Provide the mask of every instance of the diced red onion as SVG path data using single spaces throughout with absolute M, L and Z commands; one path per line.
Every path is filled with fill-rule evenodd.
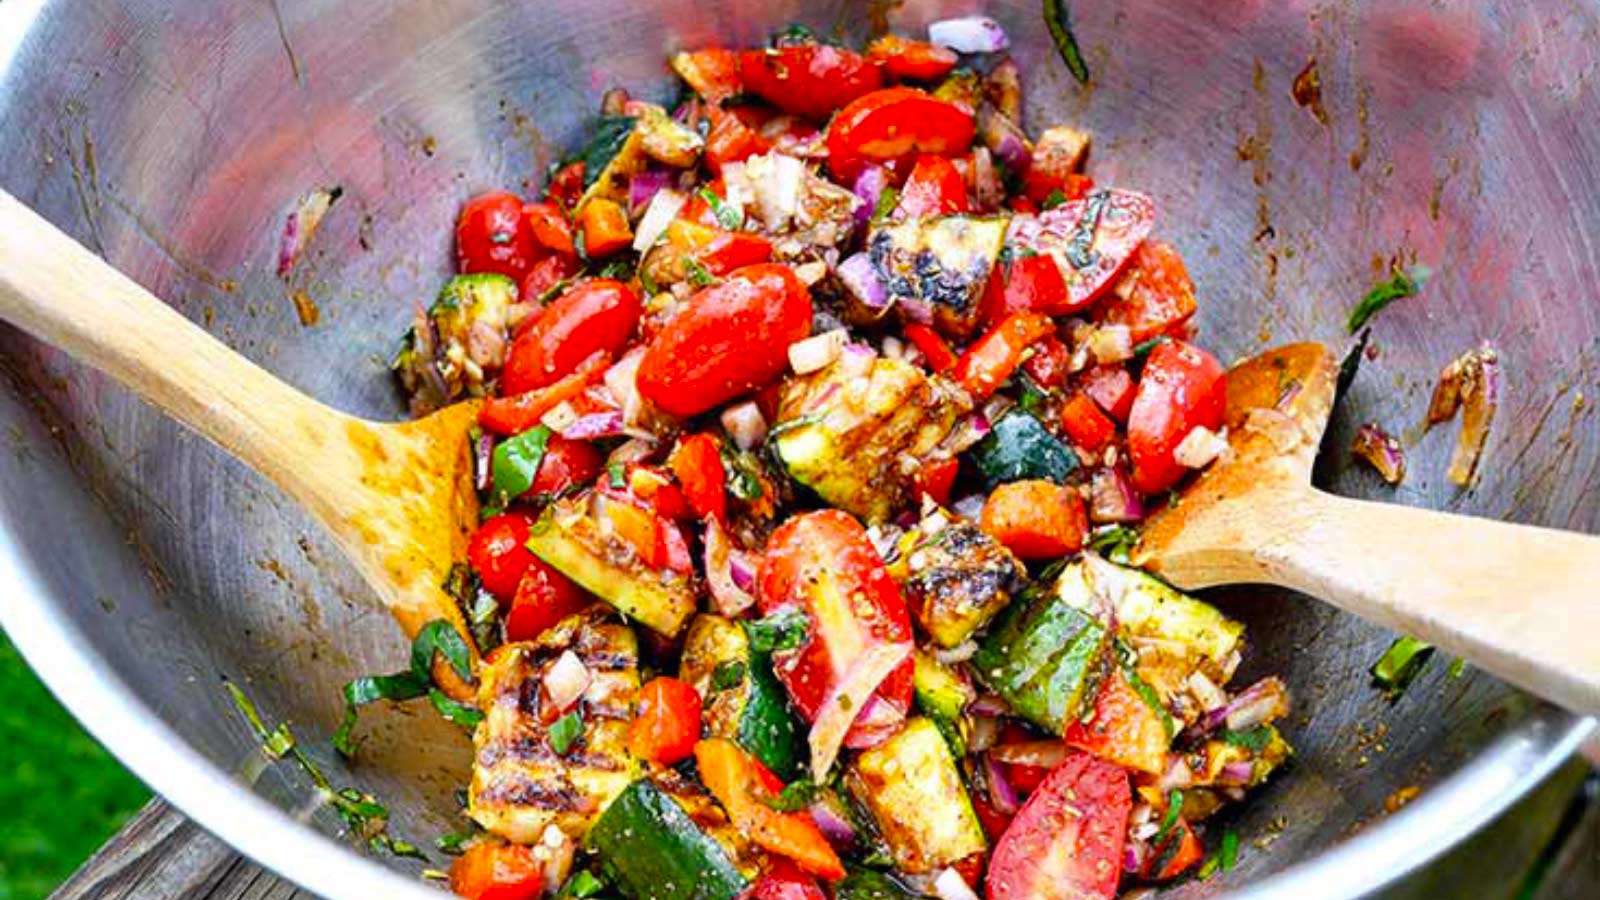
M 1052 769 L 1061 764 L 1067 758 L 1069 751 L 1065 743 L 1059 740 L 1045 740 L 1018 743 L 1002 744 L 993 747 L 989 752 L 990 757 L 1005 763 Z
M 951 503 L 949 507 L 952 512 L 969 521 L 979 521 L 986 498 L 980 494 L 973 494 L 962 497 Z
M 933 311 L 932 304 L 925 299 L 906 296 L 896 298 L 897 306 L 908 321 L 924 324 L 931 324 L 933 320 Z
M 968 706 L 968 710 L 975 715 L 982 716 L 996 717 L 1009 715 L 1011 711 L 1009 706 L 1004 699 L 994 694 L 982 694 Z
M 640 425 L 645 409 L 645 403 L 637 388 L 637 371 L 645 351 L 643 345 L 632 349 L 608 369 L 603 376 L 603 382 L 621 408 L 626 425 Z
M 992 106 L 986 105 L 980 108 L 977 120 L 979 136 L 984 146 L 1013 173 L 1026 173 L 1032 162 L 1033 150 L 1019 125 Z
M 1174 460 L 1181 465 L 1193 469 L 1203 468 L 1222 456 L 1228 449 L 1228 444 L 1224 435 L 1212 431 L 1204 426 L 1195 426 L 1174 449 Z
M 754 593 L 759 565 L 758 560 L 752 555 L 742 551 L 736 551 L 730 555 L 730 574 L 734 582 L 741 590 Z
M 1201 671 L 1197 670 L 1192 672 L 1186 681 L 1187 687 L 1199 702 L 1200 708 L 1205 709 L 1211 709 L 1227 704 L 1227 698 L 1225 693 Z
M 648 459 L 655 454 L 659 446 L 656 441 L 640 437 L 634 437 L 616 448 L 608 455 L 607 461 L 608 465 L 617 463 L 640 462 Z
M 929 42 L 962 53 L 989 53 L 1001 51 L 1009 47 L 1009 38 L 1000 24 L 991 18 L 983 16 L 968 16 L 934 22 L 928 27 Z
M 912 643 L 908 641 L 880 644 L 863 651 L 853 663 L 824 702 L 808 736 L 813 780 L 820 783 L 825 781 L 852 725 L 858 715 L 866 712 L 865 705 L 885 679 L 911 655 Z
M 843 329 L 835 329 L 794 342 L 788 346 L 787 353 L 791 368 L 797 374 L 803 375 L 818 371 L 830 365 L 841 355 L 848 340 L 848 333 Z
M 1173 754 L 1171 762 L 1166 771 L 1158 782 L 1157 787 L 1160 792 L 1165 794 L 1174 789 L 1185 789 L 1194 785 L 1194 774 L 1182 754 Z
M 492 456 L 495 443 L 494 435 L 486 431 L 479 436 L 474 445 L 474 488 L 479 491 L 487 491 L 491 485 L 492 479 Z
M 1229 729 L 1244 730 L 1288 713 L 1288 695 L 1286 687 L 1278 676 L 1270 676 L 1255 683 L 1220 707 L 1206 711 L 1197 724 L 1195 734 L 1203 736 L 1226 724 Z
M 1130 842 L 1125 844 L 1124 853 L 1123 869 L 1124 873 L 1132 875 L 1140 872 L 1142 868 L 1141 858 L 1139 852 L 1135 843 Z
M 746 401 L 729 407 L 723 411 L 720 417 L 721 424 L 738 447 L 742 450 L 749 451 L 760 445 L 765 438 L 768 430 L 767 423 L 757 404 L 752 401 Z
M 565 428 L 560 430 L 561 436 L 569 440 L 591 440 L 618 436 L 625 433 L 624 415 L 619 411 L 603 411 L 580 416 Z
M 551 710 L 565 710 L 580 698 L 591 682 L 591 673 L 579 657 L 572 650 L 565 650 L 548 669 L 543 679 L 543 685 Z
M 887 288 L 867 253 L 861 252 L 847 258 L 838 265 L 837 274 L 841 282 L 856 301 L 868 309 L 877 312 L 886 311 L 891 305 Z
M 287 278 L 304 249 L 310 242 L 325 215 L 342 193 L 338 187 L 331 190 L 319 189 L 310 192 L 301 198 L 295 209 L 286 219 L 280 242 L 277 267 L 277 274 L 282 278 Z
M 889 175 L 884 167 L 876 165 L 868 165 L 857 177 L 852 187 L 853 193 L 862 201 L 855 209 L 855 223 L 858 228 L 864 229 L 868 226 L 881 198 L 882 193 L 889 184 Z
M 1254 764 L 1250 761 L 1237 761 L 1224 764 L 1219 773 L 1219 780 L 1236 785 L 1248 785 L 1254 776 Z
M 1089 516 L 1094 523 L 1132 523 L 1142 521 L 1146 512 L 1142 499 L 1123 470 L 1114 466 L 1096 470 L 1092 477 Z
M 889 702 L 876 693 L 868 697 L 865 704 L 846 735 L 843 747 L 854 750 L 863 750 L 878 746 L 899 730 L 906 717 L 905 710 Z
M 755 599 L 747 589 L 738 584 L 732 573 L 732 561 L 736 552 L 723 528 L 714 516 L 706 518 L 704 562 L 707 580 L 716 612 L 725 616 L 736 617 L 754 605 Z
M 965 451 L 988 435 L 992 430 L 991 419 L 980 409 L 958 420 L 947 436 L 937 445 L 940 453 L 947 456 L 954 457 Z
M 814 803 L 809 807 L 809 811 L 818 828 L 829 843 L 836 846 L 849 847 L 854 845 L 857 837 L 855 829 L 848 820 L 837 811 L 825 798 Z
M 663 184 L 656 187 L 636 228 L 632 248 L 639 253 L 647 252 L 665 232 L 688 201 L 688 196 Z M 637 176 L 633 184 L 637 184 L 642 175 Z
M 1001 763 L 990 754 L 984 754 L 983 759 L 985 780 L 987 784 L 991 804 L 997 812 L 1007 815 L 1015 814 L 1020 806 L 1020 800 L 1009 780 Z
M 660 191 L 668 187 L 673 181 L 674 173 L 660 169 L 648 169 L 632 176 L 629 183 L 629 216 L 641 215 L 653 201 Z
M 1093 329 L 1087 339 L 1090 352 L 1099 364 L 1106 365 L 1122 362 L 1132 357 L 1134 347 L 1130 329 L 1125 325 L 1102 325 Z
M 1389 485 L 1399 484 L 1404 478 L 1406 469 L 1405 455 L 1398 441 L 1374 423 L 1364 423 L 1358 427 L 1351 448 L 1355 457 L 1369 463 Z
M 979 900 L 978 896 L 966 882 L 960 873 L 955 868 L 944 868 L 936 877 L 933 884 L 934 893 L 942 900 Z
M 577 422 L 579 417 L 577 411 L 570 401 L 563 401 L 548 409 L 540 418 L 539 422 L 554 432 L 562 433 Z
M 967 742 L 969 752 L 980 753 L 989 749 L 995 744 L 1000 732 L 1001 720 L 993 717 L 974 717 L 970 723 L 970 729 Z

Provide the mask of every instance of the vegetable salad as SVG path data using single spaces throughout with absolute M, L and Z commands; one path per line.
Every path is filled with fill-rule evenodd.
M 1021 75 L 992 21 L 939 22 L 929 42 L 887 34 L 858 51 L 791 27 L 760 49 L 707 48 L 671 58 L 686 88 L 670 106 L 609 91 L 585 149 L 555 168 L 537 200 L 497 191 L 470 198 L 455 224 L 458 271 L 410 332 L 395 367 L 418 415 L 463 398 L 481 398 L 477 473 L 484 518 L 452 583 L 482 654 L 476 709 L 447 708 L 472 728 L 476 753 L 465 813 L 477 828 L 449 873 L 460 896 L 504 900 L 552 895 L 642 898 L 1110 898 L 1123 889 L 1231 865 L 1238 840 L 1203 823 L 1270 775 L 1291 753 L 1275 724 L 1290 708 L 1279 679 L 1230 688 L 1244 645 L 1243 625 L 1126 563 L 1144 515 L 1226 450 L 1224 367 L 1190 340 L 1197 293 L 1177 249 L 1155 235 L 1156 200 L 1085 174 L 1090 136 L 1070 126 L 1024 127 Z

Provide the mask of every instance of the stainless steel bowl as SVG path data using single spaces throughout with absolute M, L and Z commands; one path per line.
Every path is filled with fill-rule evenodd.
M 617 83 L 646 96 L 671 96 L 663 54 L 682 45 L 758 42 L 769 28 L 795 19 L 855 36 L 885 22 L 910 31 L 943 14 L 985 10 L 1005 23 L 1026 68 L 1031 123 L 1075 122 L 1095 133 L 1095 178 L 1150 191 L 1161 200 L 1160 232 L 1182 249 L 1201 288 L 1203 340 L 1231 358 L 1283 339 L 1343 340 L 1342 319 L 1398 251 L 1412 252 L 1436 271 L 1425 292 L 1382 313 L 1372 358 L 1336 425 L 1327 478 L 1340 492 L 1592 531 L 1600 524 L 1600 435 L 1583 404 L 1596 396 L 1600 211 L 1596 29 L 1600 7 L 1549 0 L 1470 4 L 1224 0 L 1072 4 L 1095 86 L 1081 89 L 1057 60 L 1033 0 L 867 4 L 686 0 L 555 3 L 118 0 L 7 0 L 0 8 L 0 183 L 242 352 L 329 404 L 376 418 L 402 414 L 384 364 L 415 306 L 427 301 L 449 268 L 449 224 L 461 198 L 490 186 L 538 185 L 547 164 L 578 141 L 603 89 Z M 88 729 L 152 786 L 240 850 L 317 893 L 338 900 L 432 896 L 411 864 L 369 859 L 340 842 L 328 810 L 306 812 L 307 782 L 285 766 L 262 771 L 257 744 L 222 692 L 222 678 L 239 680 L 272 720 L 288 720 L 337 782 L 365 785 L 396 809 L 394 831 L 421 842 L 457 825 L 453 795 L 468 757 L 464 738 L 423 709 L 376 711 L 358 765 L 346 768 L 326 750 L 345 678 L 402 663 L 400 635 L 329 541 L 274 489 L 99 376 L 0 327 L 0 622 Z M 1444 849 L 1511 802 L 1571 751 L 1588 726 L 1471 671 L 1453 679 L 1441 660 L 1393 704 L 1369 687 L 1366 671 L 1391 637 L 1302 597 L 1240 589 L 1214 598 L 1251 624 L 1246 676 L 1282 670 L 1296 693 L 1295 763 L 1234 816 L 1245 843 L 1238 869 L 1176 895 L 1236 887 L 1300 897 L 1350 897 L 1375 888 Z M 1487 336 L 1500 346 L 1509 374 L 1481 485 L 1460 493 L 1443 478 L 1451 428 L 1417 436 L 1431 378 L 1448 359 Z M 1371 418 L 1409 437 L 1412 477 L 1387 491 L 1342 450 L 1355 424 Z M 291 278 L 274 273 L 283 218 L 306 191 L 338 185 L 344 192 Z M 1315 59 L 1326 122 L 1292 97 L 1292 83 Z M 1426 787 L 1418 801 L 1386 818 L 1384 798 L 1409 784 Z M 316 325 L 301 324 L 297 293 L 321 310 Z

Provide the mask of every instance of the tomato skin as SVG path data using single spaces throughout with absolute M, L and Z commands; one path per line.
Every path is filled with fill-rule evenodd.
M 1170 741 L 1160 716 L 1133 687 L 1120 667 L 1114 666 L 1097 693 L 1092 713 L 1069 722 L 1063 739 L 1069 746 L 1090 753 L 1115 764 L 1159 776 L 1165 771 Z
M 692 52 L 680 52 L 672 58 L 672 67 L 695 91 L 708 101 L 718 103 L 741 92 L 744 88 L 740 71 L 741 65 L 739 51 L 723 48 L 710 48 Z
M 742 114 L 744 107 L 727 108 L 713 107 L 707 112 L 712 126 L 706 138 L 705 158 L 710 169 L 714 172 L 720 172 L 723 165 L 744 160 L 752 156 L 764 153 L 771 149 L 772 143 L 759 132 Z
M 907 338 L 923 355 L 931 371 L 937 374 L 942 374 L 950 371 L 957 365 L 958 358 L 941 335 L 930 326 L 920 323 L 910 323 L 905 326 L 904 331 Z
M 1184 342 L 1173 341 L 1156 346 L 1150 353 L 1136 391 L 1128 423 L 1128 447 L 1131 464 L 1131 484 L 1144 494 L 1160 493 L 1174 486 L 1189 470 L 1174 459 L 1174 450 L 1193 429 L 1202 426 L 1215 431 L 1221 428 L 1226 409 L 1226 375 L 1221 365 L 1210 353 Z
M 1162 335 L 1181 338 L 1197 308 L 1193 283 L 1179 253 L 1167 243 L 1151 239 L 1144 242 L 1132 258 L 1128 272 L 1112 298 L 1105 304 L 1104 317 L 1106 323 L 1128 325 L 1133 341 L 1140 342 Z
M 917 493 L 926 495 L 938 505 L 942 506 L 948 503 L 952 488 L 959 471 L 959 461 L 956 457 L 925 461 L 915 474 L 914 480 Z
M 764 615 L 793 608 L 805 613 L 811 626 L 800 648 L 774 653 L 774 672 L 806 720 L 814 722 L 830 695 L 848 674 L 858 654 L 871 645 L 909 643 L 913 640 L 909 613 L 900 591 L 858 520 L 836 509 L 794 515 L 771 535 L 758 576 L 757 602 Z M 873 696 L 902 714 L 911 709 L 913 663 L 909 658 L 886 678 Z M 844 741 L 848 745 L 873 739 L 859 718 Z
M 873 41 L 867 49 L 867 57 L 881 66 L 885 75 L 894 80 L 936 81 L 943 78 L 953 70 L 959 61 L 959 57 L 954 51 L 926 42 L 908 39 L 892 34 L 886 34 Z
M 544 414 L 562 402 L 578 397 L 592 381 L 599 379 L 611 362 L 611 354 L 599 351 L 582 361 L 572 373 L 544 388 L 511 396 L 492 397 L 485 400 L 479 410 L 479 424 L 493 433 L 507 436 L 521 433 L 537 425 Z
M 967 212 L 969 208 L 967 197 L 965 178 L 953 163 L 945 157 L 922 153 L 917 160 L 901 192 L 897 210 L 902 215 L 913 218 L 933 217 Z
M 523 213 L 532 236 L 537 245 L 552 253 L 568 257 L 575 257 L 576 253 L 570 224 L 566 217 L 554 203 L 545 201 L 523 205 Z
M 637 384 L 641 395 L 667 414 L 685 418 L 704 412 L 778 378 L 787 368 L 787 346 L 810 335 L 813 310 L 809 289 L 787 266 L 767 263 L 744 267 L 732 273 L 726 281 L 703 289 L 692 297 L 686 309 L 665 325 L 649 342 L 638 369 Z
M 867 163 L 893 160 L 917 152 L 956 156 L 966 152 L 974 137 L 975 127 L 972 112 L 913 88 L 893 86 L 861 96 L 842 109 L 830 123 L 826 137 L 830 170 L 838 180 L 849 184 Z
M 672 765 L 694 754 L 695 744 L 700 738 L 702 699 L 692 686 L 678 679 L 662 676 L 651 680 L 640 689 L 635 714 L 629 725 L 628 740 L 630 751 L 637 757 L 667 765 Z
M 548 386 L 574 372 L 578 366 L 596 352 L 619 354 L 635 332 L 642 310 L 642 303 L 637 293 L 625 283 L 608 279 L 598 279 L 578 284 L 554 300 L 534 317 L 512 343 L 501 376 L 501 387 L 508 397 Z
M 739 900 L 828 900 L 826 896 L 814 879 L 785 857 L 778 856 L 747 891 L 739 896 Z
M 1204 855 L 1204 849 L 1199 839 L 1187 821 L 1180 817 L 1174 823 L 1170 833 L 1162 843 L 1151 848 L 1151 855 L 1145 866 L 1144 877 L 1154 880 L 1171 880 L 1199 863 Z M 1161 860 L 1166 857 L 1165 864 L 1157 871 L 1151 871 Z
M 1081 549 L 1087 528 L 1087 518 L 1082 498 L 1075 489 L 1040 480 L 1025 480 L 1000 485 L 987 498 L 980 517 L 981 528 L 1022 560 L 1055 559 Z
M 987 878 L 987 900 L 1112 900 L 1123 868 L 1123 852 L 1132 797 L 1125 770 L 1086 754 L 1073 754 L 1052 772 L 1030 796 L 993 850 Z
M 569 615 L 579 612 L 588 605 L 588 594 L 563 574 L 535 556 L 523 574 L 505 618 L 506 639 L 510 642 L 531 641 Z
M 1131 191 L 1107 189 L 1034 215 L 1014 218 L 1009 237 L 1014 246 L 1053 258 L 1066 289 L 1066 299 L 1050 307 L 1053 315 L 1086 310 L 1111 293 L 1152 230 L 1157 207 L 1151 197 Z M 1075 245 L 1090 224 L 1087 260 L 1075 259 Z
M 476 530 L 469 541 L 467 551 L 468 559 L 486 589 L 504 603 L 512 601 L 524 573 L 535 558 L 533 554 L 526 546 L 532 517 L 524 513 L 508 512 L 486 519 Z
M 1023 369 L 1036 384 L 1048 390 L 1061 387 L 1065 384 L 1071 361 L 1071 351 L 1064 342 L 1053 334 L 1042 337 L 1031 346 L 1032 353 L 1022 364 Z
M 967 348 L 954 369 L 953 376 L 978 400 L 988 399 L 1016 369 L 1029 345 L 1054 331 L 1054 326 L 1048 318 L 1038 313 L 1019 313 L 1007 317 Z
M 586 163 L 580 159 L 564 166 L 551 177 L 546 189 L 546 197 L 558 203 L 564 209 L 571 211 L 583 194 L 583 182 L 586 171 Z
M 629 463 L 626 468 L 627 491 L 635 498 L 641 501 L 659 516 L 675 520 L 694 518 L 696 515 L 684 493 L 667 472 L 657 467 L 638 463 Z
M 771 257 L 772 245 L 766 238 L 749 232 L 724 230 L 713 223 L 707 224 L 696 220 L 702 215 L 711 217 L 709 205 L 701 198 L 697 197 L 686 204 L 679 218 L 670 224 L 667 231 L 668 243 L 675 248 L 681 248 L 705 267 L 710 274 L 721 277 L 746 266 L 767 262 Z
M 499 191 L 480 195 L 469 200 L 461 209 L 456 228 L 456 247 L 459 270 L 464 274 L 494 272 L 519 280 L 533 262 L 537 254 L 532 231 L 524 221 L 522 200 L 508 192 Z
M 591 483 L 600 473 L 604 464 L 604 459 L 598 450 L 589 442 L 564 438 L 553 433 L 547 440 L 545 452 L 528 493 L 535 496 L 557 496 L 575 487 Z
M 469 847 L 451 865 L 450 886 L 453 893 L 467 900 L 539 900 L 544 890 L 544 869 L 530 848 L 520 845 L 483 842 Z
M 1108 365 L 1089 369 L 1079 376 L 1078 383 L 1084 393 L 1114 420 L 1120 423 L 1126 423 L 1132 410 L 1136 387 L 1131 374 L 1122 365 Z
M 1063 406 L 1061 415 L 1063 428 L 1074 444 L 1083 449 L 1093 452 L 1103 449 L 1115 437 L 1116 425 L 1086 394 L 1080 392 L 1072 395 Z
M 998 322 L 1006 316 L 1023 312 L 1035 312 L 1053 316 L 1076 312 L 1060 269 L 1053 257 L 1046 253 L 1017 257 L 1007 266 L 996 267 L 985 290 L 982 315 L 987 321 Z
M 878 89 L 883 84 L 879 69 L 859 54 L 849 50 L 824 44 L 805 44 L 760 50 L 749 50 L 741 53 L 741 74 L 745 88 L 783 111 L 820 121 L 825 119 L 837 109 L 862 96 Z
M 698 518 L 712 517 L 720 521 L 725 518 L 727 502 L 726 487 L 726 474 L 721 455 L 720 443 L 714 434 L 700 433 L 684 438 L 669 459 L 669 465 L 681 486 L 683 495 Z
M 971 795 L 970 799 L 981 826 L 991 846 L 1000 839 L 1012 820 L 1013 816 L 999 812 L 989 801 L 986 795 L 982 792 L 976 792 Z
M 528 269 L 521 282 L 518 295 L 520 300 L 531 303 L 538 302 L 542 297 L 559 283 L 576 275 L 580 269 L 575 258 L 555 254 L 551 254 L 536 262 Z M 530 317 L 524 324 L 530 323 L 537 317 Z
M 785 784 L 753 756 L 729 740 L 711 737 L 695 744 L 694 753 L 701 778 L 707 789 L 725 809 L 736 828 L 765 850 L 792 860 L 802 871 L 830 881 L 841 879 L 846 874 L 842 863 L 810 815 L 805 812 L 779 812 L 766 803 L 783 790 Z

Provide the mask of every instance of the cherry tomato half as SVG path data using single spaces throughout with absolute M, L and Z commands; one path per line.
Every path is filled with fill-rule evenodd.
M 642 309 L 641 299 L 632 288 L 621 282 L 608 279 L 598 279 L 577 284 L 536 314 L 512 343 L 500 378 L 504 395 L 513 396 L 550 385 L 575 371 L 579 364 L 599 350 L 616 355 L 625 347 L 636 329 Z
M 746 89 L 786 112 L 821 121 L 841 107 L 881 86 L 881 75 L 878 68 L 861 55 L 847 49 L 824 44 L 804 44 L 769 49 L 744 51 L 741 55 L 741 73 Z
M 901 192 L 897 209 L 899 214 L 913 218 L 941 216 L 967 212 L 968 207 L 965 178 L 951 161 L 943 157 L 930 154 L 921 154 L 917 160 Z
M 952 50 L 925 42 L 905 38 L 888 33 L 873 41 L 867 49 L 867 58 L 882 66 L 884 73 L 892 80 L 936 81 L 948 75 L 960 61 L 958 55 Z
M 876 91 L 858 98 L 842 109 L 830 123 L 826 138 L 830 171 L 842 182 L 849 184 L 867 163 L 893 160 L 917 152 L 954 156 L 965 153 L 974 137 L 975 125 L 971 112 L 914 88 L 895 87 Z
M 1194 286 L 1180 255 L 1172 246 L 1157 240 L 1146 240 L 1132 258 L 1128 271 L 1104 307 L 1104 318 L 1107 323 L 1128 325 L 1133 342 L 1141 342 L 1160 335 L 1182 337 L 1188 322 L 1197 309 Z
M 1086 754 L 1074 754 L 1056 768 L 1027 800 L 993 850 L 987 878 L 987 900 L 1112 900 L 1123 868 L 1123 852 L 1131 807 L 1131 794 L 1127 774 L 1123 769 Z
M 680 418 L 702 413 L 779 377 L 787 366 L 787 346 L 810 335 L 813 310 L 809 289 L 786 265 L 759 264 L 736 270 L 722 283 L 705 288 L 691 298 L 687 307 L 651 339 L 640 363 L 636 380 L 640 393 L 662 411 Z
M 592 483 L 603 469 L 604 459 L 599 451 L 588 441 L 572 440 L 553 434 L 547 439 L 545 452 L 528 493 L 536 497 L 560 495 L 574 488 Z
M 511 512 L 494 516 L 481 523 L 470 539 L 467 550 L 468 560 L 479 576 L 484 588 L 504 603 L 512 600 L 525 573 L 535 558 L 526 545 L 532 518 L 525 513 Z
M 1134 487 L 1147 495 L 1171 489 L 1189 470 L 1174 459 L 1174 450 L 1194 428 L 1203 426 L 1215 431 L 1221 427 L 1226 409 L 1226 376 L 1221 364 L 1208 352 L 1179 340 L 1158 345 L 1151 351 L 1138 385 L 1128 423 L 1128 448 L 1132 466 L 1131 481 Z
M 693 755 L 696 743 L 700 738 L 702 699 L 691 685 L 672 677 L 657 677 L 640 688 L 635 716 L 629 724 L 628 743 L 631 752 L 637 757 L 667 765 L 671 765 Z
M 482 842 L 470 847 L 451 864 L 450 883 L 452 892 L 466 900 L 538 900 L 543 894 L 545 873 L 543 864 L 534 857 L 532 849 L 522 845 Z
M 579 612 L 588 605 L 589 595 L 580 587 L 541 559 L 534 557 L 524 572 L 505 618 L 505 638 L 511 642 L 536 640 L 540 634 L 567 616 Z
M 474 197 L 463 206 L 456 226 L 456 246 L 459 270 L 463 273 L 495 272 L 519 280 L 536 258 L 537 252 L 532 231 L 524 220 L 522 201 L 510 192 L 490 192 Z

